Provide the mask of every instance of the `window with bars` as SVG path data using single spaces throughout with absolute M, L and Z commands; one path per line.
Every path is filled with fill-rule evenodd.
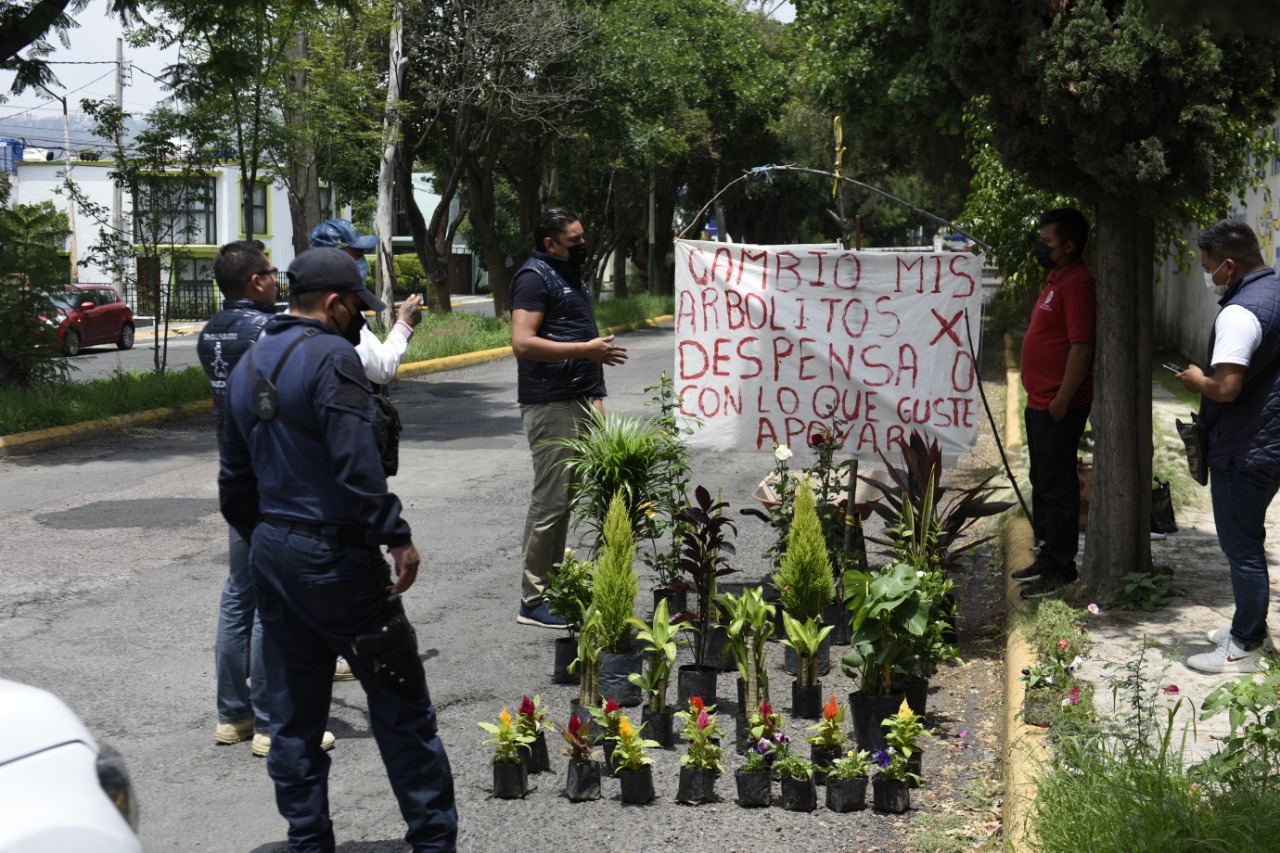
M 217 245 L 215 181 L 212 177 L 184 177 L 156 175 L 142 185 L 135 196 L 133 215 L 135 240 L 146 245 Z

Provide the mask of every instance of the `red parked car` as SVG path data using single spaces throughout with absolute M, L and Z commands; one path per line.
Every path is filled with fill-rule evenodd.
M 135 330 L 132 311 L 114 288 L 108 285 L 67 285 L 61 290 L 52 291 L 49 296 L 58 309 L 56 321 L 51 317 L 47 321 L 56 327 L 62 352 L 67 356 L 75 356 L 85 347 L 113 343 L 121 350 L 130 349 L 134 343 Z

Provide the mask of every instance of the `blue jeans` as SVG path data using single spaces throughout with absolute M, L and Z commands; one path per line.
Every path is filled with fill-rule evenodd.
M 329 714 L 335 653 L 345 655 L 366 693 L 371 728 L 408 831 L 405 837 L 415 853 L 456 850 L 457 821 L 451 768 L 437 732 L 436 718 L 416 649 L 400 650 L 399 665 L 416 667 L 417 684 L 381 684 L 369 656 L 354 653 L 355 638 L 379 633 L 389 620 L 390 571 L 384 557 L 375 550 L 345 546 L 327 532 L 315 538 L 291 531 L 287 525 L 260 523 L 253 536 L 252 564 L 262 624 L 272 743 L 266 766 L 275 786 L 278 810 L 288 823 L 289 853 L 333 853 L 335 844 L 328 804 L 329 755 L 319 747 Z
M 1229 563 L 1235 611 L 1230 632 L 1238 645 L 1247 650 L 1256 646 L 1266 637 L 1266 624 L 1269 605 L 1269 580 L 1265 548 L 1265 516 L 1269 505 L 1280 487 L 1280 472 L 1242 471 L 1231 465 L 1225 470 L 1211 470 L 1210 483 L 1213 512 L 1220 546 Z
M 262 653 L 262 631 L 256 608 L 256 596 L 250 571 L 250 545 L 232 528 L 229 534 L 229 572 L 221 597 L 215 649 L 216 700 L 219 722 L 231 723 L 252 716 L 256 732 L 267 733 L 269 721 Z

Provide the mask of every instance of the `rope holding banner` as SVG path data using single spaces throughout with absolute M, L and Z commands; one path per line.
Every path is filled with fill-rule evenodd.
M 843 143 L 842 118 L 837 114 L 833 119 L 833 131 L 835 139 L 835 146 L 834 151 L 835 155 L 834 172 L 832 195 L 833 199 L 837 196 L 841 178 L 841 169 L 843 161 L 843 157 L 846 150 Z

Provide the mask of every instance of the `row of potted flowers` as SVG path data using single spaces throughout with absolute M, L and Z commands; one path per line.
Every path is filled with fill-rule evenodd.
M 773 803 L 773 781 L 781 782 L 780 806 L 791 811 L 813 811 L 817 805 L 817 786 L 826 786 L 826 808 L 840 813 L 864 808 L 868 780 L 872 785 L 876 810 L 899 813 L 910 807 L 910 788 L 920 783 L 921 741 L 929 737 L 921 719 L 904 700 L 897 713 L 882 721 L 886 745 L 873 753 L 862 749 L 847 749 L 850 740 L 842 728 L 846 713 L 832 695 L 824 706 L 821 720 L 809 729 L 810 759 L 796 755 L 782 716 L 764 702 L 749 718 L 744 762 L 734 771 L 739 804 L 744 807 L 764 807 Z M 620 781 L 620 799 L 627 803 L 645 804 L 654 799 L 653 759 L 648 753 L 662 745 L 643 736 L 644 724 L 637 728 L 611 699 L 601 707 L 589 709 L 589 715 L 571 714 L 567 726 L 554 725 L 566 745 L 560 751 L 569 758 L 564 792 L 571 801 L 587 801 L 601 798 L 602 765 L 596 758 L 598 746 L 602 749 L 607 767 Z M 515 718 L 504 707 L 496 724 L 482 721 L 479 725 L 491 735 L 494 796 L 505 799 L 527 796 L 529 774 L 551 770 L 545 739 L 547 720 L 538 697 L 524 697 Z M 724 774 L 722 736 L 715 710 L 696 695 L 677 716 L 686 750 L 681 757 L 677 802 L 693 805 L 716 801 L 716 781 Z

